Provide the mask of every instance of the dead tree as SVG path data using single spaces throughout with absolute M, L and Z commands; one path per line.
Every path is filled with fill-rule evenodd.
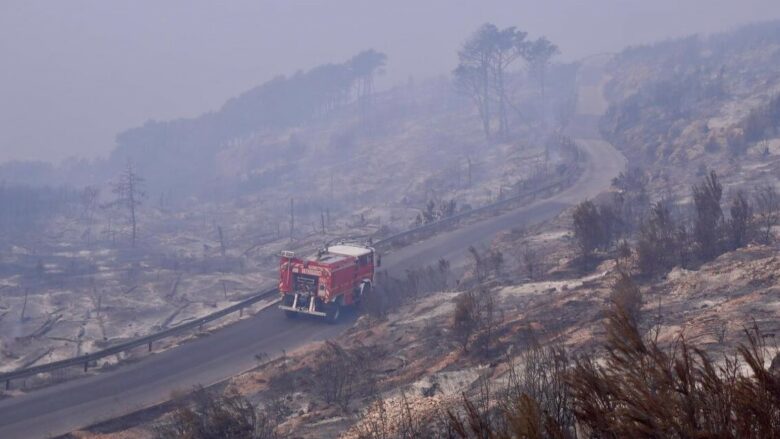
M 292 197 L 290 200 L 290 241 L 293 241 L 295 223 L 294 208 L 294 200 Z
M 484 340 L 481 344 L 483 349 L 483 356 L 486 358 L 490 357 L 491 349 L 494 343 L 494 335 L 498 327 L 499 322 L 496 307 L 495 298 L 489 289 L 485 288 L 480 288 L 478 292 L 480 301 L 478 308 L 479 310 L 479 321 L 484 332 Z
M 730 218 L 727 224 L 730 248 L 735 249 L 742 247 L 746 245 L 751 236 L 751 230 L 752 208 L 744 191 L 738 191 L 732 200 L 730 208 Z
M 487 141 L 492 138 L 491 129 L 491 121 L 492 117 L 491 108 L 491 63 L 493 51 L 492 36 L 498 31 L 493 25 L 485 24 L 468 39 L 458 53 L 459 64 L 453 72 L 457 89 L 462 93 L 472 98 L 478 109 Z
M 143 189 L 144 179 L 136 173 L 131 161 L 128 160 L 125 170 L 120 175 L 117 181 L 113 184 L 112 191 L 115 194 L 116 198 L 112 205 L 126 210 L 131 228 L 131 243 L 134 248 L 136 244 L 137 232 L 137 211 L 146 195 Z
M 370 129 L 370 123 L 367 123 L 368 113 L 371 107 L 374 93 L 374 79 L 377 74 L 382 73 L 388 57 L 383 53 L 370 49 L 361 52 L 353 57 L 349 62 L 351 71 L 356 80 L 357 99 L 360 112 L 364 125 Z
M 467 172 L 468 180 L 467 178 L 468 184 L 468 188 L 471 188 L 472 182 L 472 162 L 469 156 L 468 158 L 467 156 L 468 174 Z
M 95 317 L 99 319 L 101 317 L 103 292 L 98 292 L 97 288 L 93 287 L 90 297 L 90 299 L 93 305 L 95 313 Z
M 770 243 L 773 239 L 772 229 L 780 223 L 780 198 L 774 186 L 767 185 L 762 187 L 757 188 L 754 198 L 755 209 L 757 224 L 760 230 L 760 238 L 765 243 Z
M 539 81 L 540 92 L 542 101 L 542 110 L 544 113 L 545 99 L 545 89 L 546 71 L 552 57 L 559 53 L 559 48 L 544 37 L 540 37 L 534 41 L 528 42 L 525 48 L 524 56 L 529 65 L 531 72 L 536 76 Z
M 223 230 L 221 226 L 218 226 L 217 228 L 220 245 L 221 256 L 225 258 L 226 252 L 226 247 L 224 237 Z
M 484 262 L 481 256 L 477 250 L 473 245 L 468 248 L 469 255 L 470 254 L 474 260 L 474 276 L 478 282 L 482 282 L 486 276 L 486 270 L 484 266 Z
M 539 267 L 540 263 L 539 256 L 538 252 L 534 249 L 527 243 L 524 246 L 522 254 L 523 264 L 525 268 L 526 273 L 529 279 L 535 280 L 538 274 Z
M 90 227 L 92 224 L 94 214 L 98 206 L 98 202 L 100 195 L 100 188 L 93 186 L 86 186 L 82 191 L 80 195 L 80 201 L 82 209 L 82 217 Z
M 711 171 L 702 183 L 693 187 L 693 195 L 696 215 L 694 221 L 694 237 L 699 247 L 700 258 L 705 262 L 715 258 L 719 253 L 721 246 L 720 232 L 723 220 L 723 215 L 720 203 L 723 189 L 715 171 Z
M 23 322 L 25 321 L 25 315 L 28 301 L 29 289 L 25 289 L 24 299 L 20 317 L 20 321 Z

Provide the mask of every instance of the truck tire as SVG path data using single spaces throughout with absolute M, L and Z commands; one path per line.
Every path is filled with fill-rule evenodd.
M 330 303 L 326 304 L 325 308 L 326 316 L 325 318 L 328 323 L 333 324 L 337 323 L 339 321 L 341 314 L 341 302 L 340 297 L 334 301 Z
M 362 282 L 360 286 L 355 290 L 354 299 L 353 301 L 356 309 L 359 309 L 366 299 L 366 298 L 371 292 L 372 286 L 370 282 Z
M 294 301 L 294 296 L 289 294 L 285 294 L 283 297 L 283 301 L 282 301 L 284 306 L 292 306 Z M 298 313 L 294 311 L 286 310 L 284 310 L 285 316 L 289 319 L 293 319 L 298 317 Z

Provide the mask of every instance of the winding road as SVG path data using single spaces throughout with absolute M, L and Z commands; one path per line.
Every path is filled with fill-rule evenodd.
M 289 351 L 310 342 L 332 338 L 352 324 L 350 320 L 337 325 L 326 325 L 311 319 L 288 320 L 273 305 L 249 318 L 215 331 L 209 335 L 109 371 L 66 382 L 0 401 L 0 439 L 37 438 L 61 435 L 98 422 L 114 418 L 168 400 L 174 391 L 191 389 L 194 385 L 215 383 L 257 366 L 256 354 L 263 353 L 274 355 L 284 350 Z M 534 202 L 524 207 L 438 235 L 388 254 L 383 260 L 383 265 L 391 274 L 441 258 L 458 259 L 468 246 L 489 242 L 497 232 L 521 225 L 536 224 L 554 217 L 566 208 L 598 194 L 609 187 L 612 179 L 625 167 L 625 158 L 608 143 L 593 139 L 578 139 L 578 144 L 586 155 L 586 169 L 574 185 L 550 198 Z

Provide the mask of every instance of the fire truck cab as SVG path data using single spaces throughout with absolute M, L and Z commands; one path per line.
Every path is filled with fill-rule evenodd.
M 322 317 L 332 323 L 338 321 L 343 307 L 358 304 L 370 290 L 374 282 L 375 265 L 379 266 L 380 262 L 374 249 L 368 245 L 342 242 L 334 245 L 330 245 L 320 250 L 313 256 L 300 258 L 290 251 L 281 252 L 279 289 L 282 299 L 280 307 L 290 319 L 300 314 L 307 314 Z

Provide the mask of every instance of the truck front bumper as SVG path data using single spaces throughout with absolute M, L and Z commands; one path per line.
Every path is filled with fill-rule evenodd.
M 279 305 L 279 309 L 286 311 L 312 315 L 323 317 L 327 316 L 326 312 L 318 311 L 316 305 L 317 301 L 315 297 L 311 296 L 307 298 L 303 297 L 299 294 L 295 294 L 293 302 L 291 306 Z

